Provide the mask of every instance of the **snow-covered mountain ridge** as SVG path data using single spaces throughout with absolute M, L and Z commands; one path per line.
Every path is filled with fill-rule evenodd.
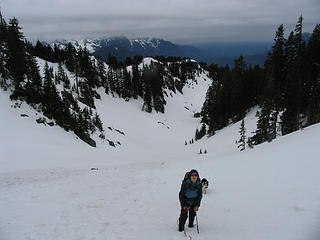
M 57 45 L 57 47 L 61 48 L 66 46 L 69 42 L 77 48 L 81 47 L 86 48 L 94 55 L 103 57 L 106 60 L 109 54 L 117 57 L 121 60 L 123 60 L 127 57 L 132 57 L 136 55 L 147 56 L 174 56 L 189 57 L 199 59 L 203 57 L 203 53 L 195 47 L 178 45 L 171 42 L 163 39 L 153 38 L 141 38 L 129 39 L 125 37 L 110 37 L 108 38 L 100 38 L 94 39 L 92 38 L 66 41 L 68 40 L 57 40 L 50 43 L 51 46 Z
M 126 43 L 126 44 L 129 43 L 129 45 L 134 46 L 135 44 L 139 44 L 142 48 L 146 48 L 146 46 L 149 46 L 155 48 L 159 47 L 161 43 L 162 39 L 151 38 L 147 38 L 129 39 L 125 37 L 112 37 L 108 38 L 99 38 L 95 39 L 91 38 L 75 40 L 56 40 L 50 43 L 51 46 L 57 45 L 59 48 L 64 47 L 70 42 L 72 44 L 76 47 L 78 47 L 87 48 L 90 52 L 91 53 L 95 52 L 97 49 L 105 46 L 118 45 L 116 44 L 122 41 Z

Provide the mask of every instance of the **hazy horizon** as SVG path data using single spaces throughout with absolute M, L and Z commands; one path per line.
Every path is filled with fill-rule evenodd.
M 118 36 L 125 36 L 129 38 L 159 38 L 185 45 L 193 45 L 209 43 L 238 42 L 269 42 L 273 41 L 274 34 L 280 24 L 284 24 L 287 36 L 293 30 L 300 15 L 304 17 L 303 32 L 312 32 L 316 24 L 320 22 L 320 3 L 316 0 L 282 2 L 275 0 L 265 1 L 248 0 L 242 1 L 238 0 L 224 1 L 220 0 L 213 2 L 209 0 L 177 0 L 173 1 L 165 0 L 159 0 L 155 2 L 141 0 L 134 2 L 127 0 L 119 0 L 115 2 L 96 0 L 94 2 L 69 0 L 46 1 L 34 0 L 3 0 L 1 7 L 2 14 L 7 19 L 14 17 L 18 19 L 24 35 L 32 41 L 38 40 L 51 41 L 58 39 L 64 39 L 69 40 L 73 39 L 96 38 Z

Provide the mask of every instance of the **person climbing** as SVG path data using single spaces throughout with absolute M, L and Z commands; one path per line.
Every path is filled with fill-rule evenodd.
M 192 228 L 193 227 L 194 219 L 198 210 L 199 209 L 202 197 L 202 186 L 199 175 L 198 171 L 194 169 L 193 168 L 190 172 L 186 173 L 184 180 L 183 180 L 179 194 L 179 198 L 181 206 L 181 211 L 179 219 L 179 230 L 180 232 L 184 231 L 184 226 L 186 221 L 188 217 L 188 211 L 189 213 L 189 222 L 188 227 Z

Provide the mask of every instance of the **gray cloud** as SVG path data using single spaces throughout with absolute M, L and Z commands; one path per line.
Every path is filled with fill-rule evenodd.
M 216 41 L 271 41 L 279 24 L 284 24 L 288 32 L 292 30 L 300 14 L 304 15 L 304 30 L 311 32 L 316 23 L 320 23 L 320 4 L 318 0 L 293 0 L 289 1 L 269 0 L 215 0 L 159 0 L 155 1 L 145 0 L 119 0 L 115 1 L 97 0 L 90 1 L 78 0 L 57 0 L 53 1 L 45 0 L 2 0 L 1 8 L 6 18 L 14 16 L 18 18 L 25 34 L 28 38 L 35 39 L 39 38 L 49 40 L 64 38 L 67 39 L 89 37 L 98 37 L 120 35 L 131 37 L 159 37 L 181 43 L 190 43 Z

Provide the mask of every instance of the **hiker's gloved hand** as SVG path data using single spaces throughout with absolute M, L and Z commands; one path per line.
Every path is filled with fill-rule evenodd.
M 183 210 L 187 210 L 191 207 L 189 206 L 185 206 L 184 208 L 183 206 Z
M 197 212 L 199 208 L 198 206 L 195 206 L 194 209 L 195 212 Z

